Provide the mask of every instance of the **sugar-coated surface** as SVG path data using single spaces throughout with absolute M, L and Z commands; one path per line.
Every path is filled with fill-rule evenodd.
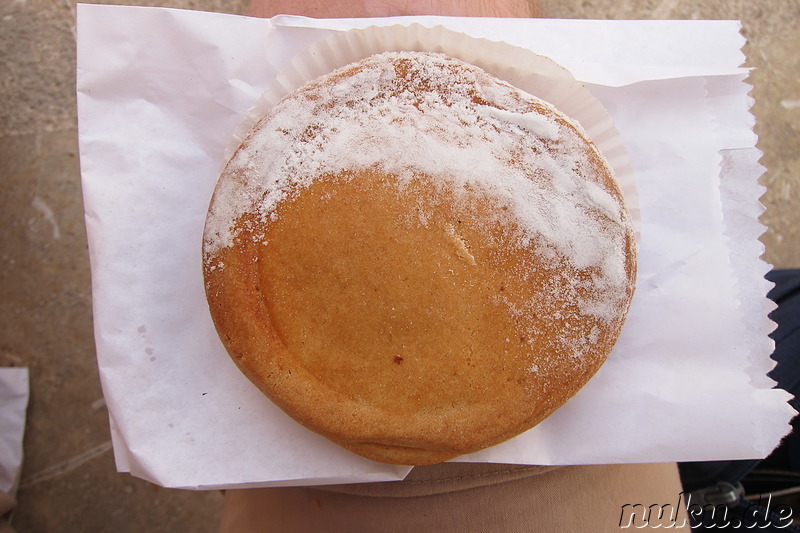
M 599 288 L 614 288 L 623 298 L 629 281 L 625 270 L 626 230 L 630 223 L 616 191 L 608 191 L 602 182 L 592 177 L 597 172 L 587 151 L 581 127 L 545 103 L 494 78 L 477 68 L 439 54 L 394 52 L 374 56 L 314 81 L 279 103 L 270 115 L 260 121 L 246 139 L 247 150 L 239 150 L 231 159 L 219 183 L 206 225 L 205 248 L 207 261 L 218 250 L 233 245 L 237 220 L 245 213 L 256 213 L 267 224 L 281 201 L 321 177 L 347 179 L 339 173 L 370 168 L 406 180 L 425 175 L 442 188 L 482 190 L 500 207 L 496 217 L 512 217 L 520 246 L 533 246 L 540 257 L 552 257 L 553 264 L 564 259 L 573 270 L 592 269 L 592 282 Z M 618 317 L 620 301 L 592 299 L 582 303 L 582 311 L 602 319 Z

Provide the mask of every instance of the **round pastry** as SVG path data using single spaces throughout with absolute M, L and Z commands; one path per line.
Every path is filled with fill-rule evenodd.
M 255 125 L 222 172 L 207 215 L 203 246 L 206 293 L 217 331 L 234 362 L 271 400 L 299 422 L 353 452 L 378 461 L 400 464 L 431 464 L 497 444 L 536 425 L 575 394 L 604 363 L 621 330 L 634 290 L 636 255 L 631 222 L 611 169 L 580 126 L 550 105 L 462 61 L 434 53 L 392 52 L 372 56 L 322 77 L 289 94 Z

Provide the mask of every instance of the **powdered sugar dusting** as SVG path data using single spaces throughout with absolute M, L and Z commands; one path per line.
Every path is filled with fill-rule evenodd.
M 593 161 L 586 154 L 582 128 L 544 102 L 486 74 L 480 69 L 436 53 L 390 52 L 371 57 L 314 81 L 280 102 L 271 113 L 256 125 L 245 141 L 247 148 L 236 151 L 220 179 L 206 224 L 204 248 L 207 258 L 235 242 L 235 224 L 243 214 L 254 213 L 267 222 L 280 202 L 317 179 L 346 179 L 347 172 L 372 169 L 406 180 L 426 176 L 439 186 L 482 191 L 509 210 L 496 215 L 513 217 L 521 232 L 519 246 L 534 244 L 541 257 L 551 257 L 554 262 L 564 260 L 574 269 L 593 269 L 597 286 L 623 288 L 629 283 L 621 255 L 630 223 L 616 191 L 609 191 L 603 183 L 594 179 Z M 610 319 L 618 315 L 620 301 L 599 301 L 589 298 L 583 304 L 587 313 Z

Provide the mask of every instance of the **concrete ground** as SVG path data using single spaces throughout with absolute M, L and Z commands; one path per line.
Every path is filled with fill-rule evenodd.
M 125 474 L 116 474 L 109 440 L 108 419 L 97 375 L 93 341 L 90 278 L 79 174 L 75 97 L 75 3 L 71 0 L 0 0 L 0 228 L 0 366 L 28 366 L 31 374 L 31 398 L 24 446 L 26 455 L 14 524 L 20 532 L 80 531 L 109 532 L 215 531 L 222 503 L 220 492 L 191 492 L 159 488 Z M 545 16 L 557 18 L 698 18 L 742 20 L 749 66 L 757 67 L 751 78 L 763 164 L 767 167 L 764 221 L 770 228 L 764 239 L 766 260 L 779 267 L 800 267 L 798 202 L 800 191 L 800 38 L 800 3 L 796 0 L 547 0 L 540 2 Z M 243 13 L 246 0 L 172 0 L 159 3 L 133 2 L 127 3 Z

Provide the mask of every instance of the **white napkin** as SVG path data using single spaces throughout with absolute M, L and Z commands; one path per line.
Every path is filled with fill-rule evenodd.
M 606 365 L 584 389 L 545 422 L 513 440 L 459 460 L 543 464 L 577 464 L 765 457 L 788 430 L 793 411 L 765 373 L 772 366 L 764 263 L 759 260 L 759 167 L 752 126 L 738 22 L 720 21 L 640 21 L 522 20 L 416 17 L 381 19 L 321 20 L 284 16 L 268 20 L 179 10 L 81 5 L 78 10 L 78 92 L 81 162 L 92 271 L 96 339 L 101 378 L 109 411 L 118 469 L 169 487 L 208 488 L 337 483 L 401 479 L 410 468 L 380 464 L 355 456 L 295 423 L 269 402 L 231 363 L 214 330 L 203 295 L 200 251 L 203 222 L 226 145 L 240 118 L 289 58 L 332 32 L 358 27 L 415 22 L 508 42 L 549 57 L 571 70 L 608 108 L 628 147 L 637 176 L 643 222 L 637 295 L 622 337 Z
M 27 407 L 29 396 L 29 373 L 27 368 L 0 368 L 0 491 L 12 494 L 17 488 L 23 460 L 23 441 Z

